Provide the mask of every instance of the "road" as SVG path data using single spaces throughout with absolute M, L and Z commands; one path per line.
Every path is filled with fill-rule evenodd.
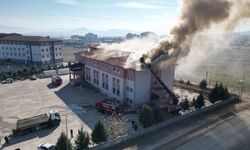
M 177 125 L 173 125 L 144 137 L 115 146 L 111 149 L 141 150 L 140 149 L 146 150 L 150 150 L 154 149 L 156 150 L 181 149 L 189 150 L 198 149 L 206 150 L 223 149 L 249 149 L 250 144 L 248 141 L 250 138 L 250 122 L 249 117 L 250 115 L 249 104 L 244 102 L 239 104 L 235 105 L 201 116 L 196 117 L 182 122 Z

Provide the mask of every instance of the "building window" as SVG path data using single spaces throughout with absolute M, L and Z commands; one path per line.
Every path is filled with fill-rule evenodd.
M 2 47 L 2 50 L 4 50 L 4 47 Z
M 131 94 L 133 91 L 133 89 L 131 87 L 130 90 Z
M 103 72 L 102 74 L 102 86 L 104 90 L 105 88 L 105 76 Z
M 128 92 L 130 88 L 127 86 L 126 88 Z
M 113 78 L 113 94 L 116 94 L 116 80 L 117 79 Z
M 48 52 L 48 49 L 46 49 L 46 52 Z
M 121 80 L 117 79 L 117 96 L 120 96 L 120 81 Z
M 132 99 L 130 99 L 130 103 L 132 104 Z
M 42 52 L 44 52 L 44 49 L 41 49 Z
M 94 73 L 94 84 L 99 85 L 99 78 L 98 80 L 99 76 L 99 72 L 95 70 L 93 71 Z
M 106 90 L 108 90 L 108 75 L 106 73 Z
M 127 102 L 129 102 L 129 98 L 128 97 L 126 98 Z
M 62 54 L 63 53 L 59 53 L 60 57 Z

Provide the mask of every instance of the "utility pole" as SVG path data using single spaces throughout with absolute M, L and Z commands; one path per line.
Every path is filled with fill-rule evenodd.
M 212 74 L 212 70 L 211 72 L 209 82 L 209 89 L 211 85 Z
M 66 130 L 67 142 L 66 141 L 67 145 L 67 150 L 68 150 L 68 130 L 67 117 L 67 113 L 65 119 L 66 117 Z
M 206 83 L 207 81 L 208 75 L 208 71 L 206 71 Z
M 242 80 L 242 83 L 239 97 L 241 99 L 242 95 L 244 88 L 243 90 L 244 86 L 245 78 L 245 73 L 247 72 L 244 72 Z

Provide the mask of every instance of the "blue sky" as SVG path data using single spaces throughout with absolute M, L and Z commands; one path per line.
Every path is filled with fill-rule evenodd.
M 161 34 L 168 33 L 170 28 L 175 24 L 178 18 L 179 6 L 179 0 L 104 0 L 0 0 L 0 15 L 1 25 L 24 27 L 36 29 L 47 30 L 54 28 L 63 28 L 72 29 L 84 27 L 97 30 L 105 30 L 114 28 L 117 29 L 129 29 L 137 31 L 144 31 L 149 30 Z

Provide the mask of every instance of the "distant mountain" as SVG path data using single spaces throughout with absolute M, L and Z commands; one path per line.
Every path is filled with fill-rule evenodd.
M 55 28 L 47 30 L 48 31 L 33 29 L 20 27 L 8 26 L 0 25 L 0 34 L 1 32 L 6 33 L 14 33 L 12 32 L 20 33 L 26 35 L 39 35 L 44 36 L 59 37 L 66 38 L 71 36 L 72 35 L 84 35 L 87 33 L 91 32 L 98 35 L 99 37 L 112 36 L 126 36 L 127 33 L 141 33 L 138 31 L 134 31 L 126 29 L 118 29 L 102 30 L 94 30 L 86 28 L 69 29 L 63 28 Z

